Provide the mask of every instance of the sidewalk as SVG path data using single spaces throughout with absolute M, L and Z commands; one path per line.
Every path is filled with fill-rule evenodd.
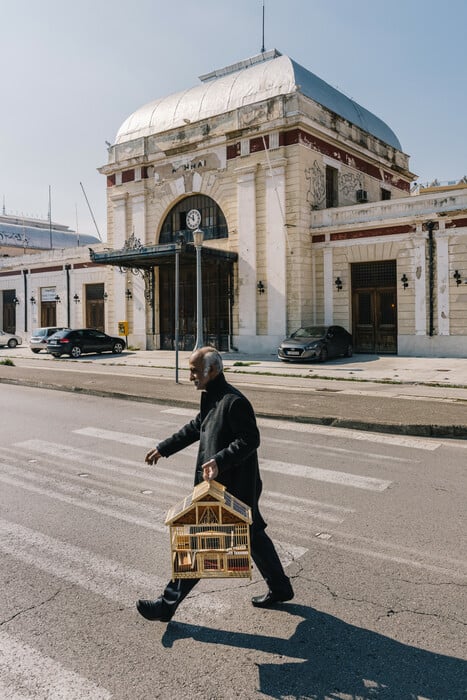
M 390 356 L 360 355 L 330 361 L 326 363 L 284 364 L 272 356 L 254 356 L 237 353 L 222 353 L 227 379 L 247 394 L 254 406 L 258 415 L 342 427 L 411 435 L 467 438 L 467 358 L 421 358 Z M 171 351 L 129 351 L 119 355 L 84 356 L 78 360 L 54 359 L 44 353 L 35 356 L 26 345 L 13 350 L 0 349 L 0 361 L 7 356 L 14 362 L 14 367 L 0 365 L 0 383 L 18 384 L 189 407 L 195 411 L 200 397 L 189 382 L 188 365 L 189 352 L 179 352 L 178 384 L 175 380 L 175 353 Z

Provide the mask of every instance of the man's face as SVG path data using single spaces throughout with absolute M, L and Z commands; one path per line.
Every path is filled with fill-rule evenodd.
M 191 356 L 189 361 L 190 379 L 194 384 L 197 390 L 203 390 L 211 379 L 213 379 L 215 375 L 214 367 L 211 366 L 207 371 L 205 368 L 203 355 L 195 354 Z

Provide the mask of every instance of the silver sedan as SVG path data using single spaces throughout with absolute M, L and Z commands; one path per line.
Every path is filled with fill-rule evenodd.
M 18 345 L 22 344 L 22 338 L 18 335 L 7 333 L 0 329 L 0 346 L 7 346 L 10 348 L 14 348 Z

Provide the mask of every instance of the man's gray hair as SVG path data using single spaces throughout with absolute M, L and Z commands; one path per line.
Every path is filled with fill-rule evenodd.
M 222 357 L 216 349 L 212 347 L 208 347 L 204 353 L 204 368 L 206 373 L 209 370 L 211 366 L 215 367 L 219 373 L 223 371 L 223 364 Z

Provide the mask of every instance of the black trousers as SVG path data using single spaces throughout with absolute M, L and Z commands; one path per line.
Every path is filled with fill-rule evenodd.
M 254 562 L 268 586 L 269 590 L 276 592 L 288 591 L 290 584 L 289 579 L 285 573 L 272 541 L 266 533 L 264 529 L 257 531 L 252 526 L 251 531 L 251 554 Z M 160 599 L 160 601 L 166 612 L 173 614 L 178 606 L 196 585 L 200 579 L 179 579 L 171 580 L 167 585 Z

